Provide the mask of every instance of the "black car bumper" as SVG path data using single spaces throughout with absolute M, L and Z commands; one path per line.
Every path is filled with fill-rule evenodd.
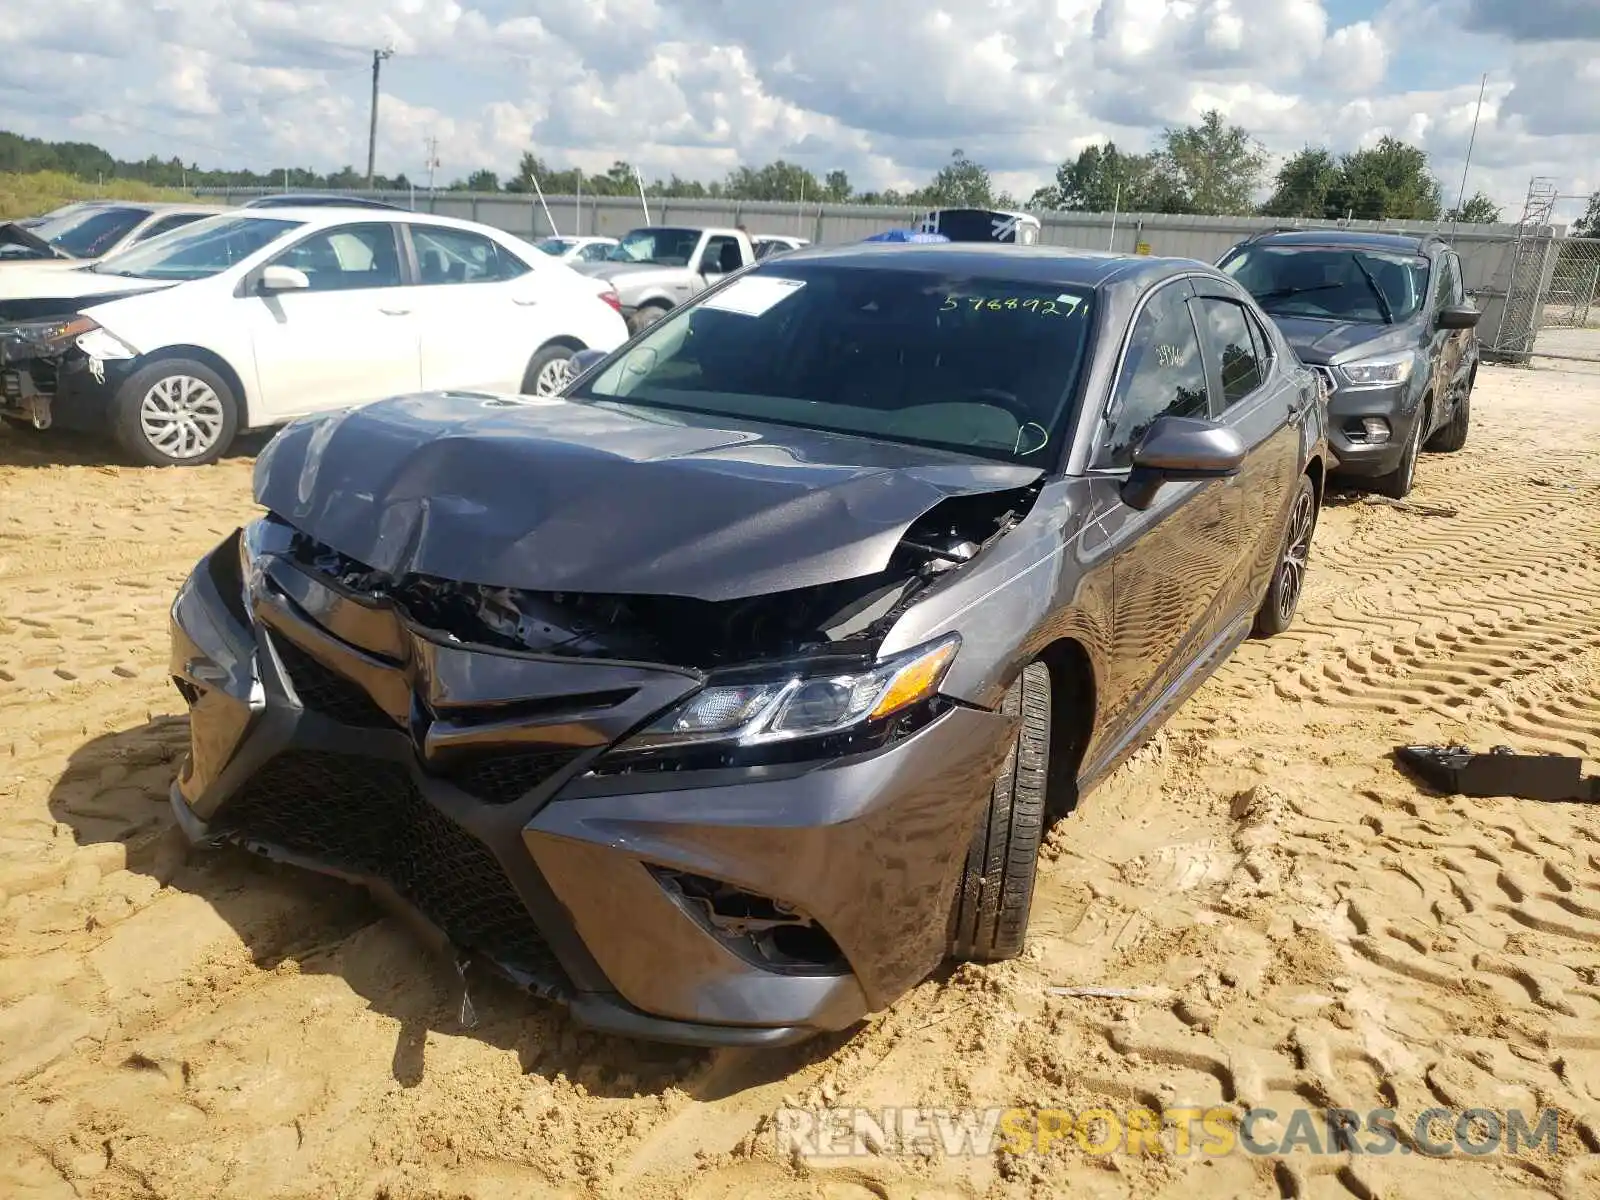
M 1384 475 L 1397 469 L 1420 410 L 1405 384 L 1392 387 L 1352 389 L 1346 386 L 1334 391 L 1328 401 L 1329 440 L 1341 474 L 1368 477 Z M 1379 422 L 1388 435 L 1382 440 L 1376 440 L 1366 426 L 1370 422 Z
M 922 979 L 942 958 L 959 865 L 1012 729 L 1008 718 L 958 705 L 889 748 L 848 760 L 723 771 L 606 774 L 603 759 L 620 738 L 701 685 L 695 673 L 629 663 L 547 659 L 466 646 L 428 635 L 380 603 L 366 603 L 279 559 L 244 583 L 233 538 L 198 565 L 172 607 L 172 675 L 191 706 L 191 751 L 172 790 L 172 805 L 194 841 L 228 842 L 367 884 L 410 907 L 462 959 L 481 960 L 535 994 L 567 1003 L 581 1024 L 626 1035 L 698 1045 L 777 1045 L 848 1026 Z

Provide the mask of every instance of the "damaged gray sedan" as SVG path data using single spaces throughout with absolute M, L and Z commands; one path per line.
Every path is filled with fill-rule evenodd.
M 464 973 L 492 968 L 600 1030 L 699 1045 L 774 1045 L 845 1027 L 891 1002 L 948 957 L 999 960 L 1021 951 L 1044 829 L 1144 740 L 1245 636 L 1282 631 L 1296 613 L 1327 465 L 1325 414 L 1315 381 L 1236 283 L 1200 263 L 983 245 L 799 250 L 723 282 L 608 356 L 580 355 L 581 374 L 560 398 L 438 393 L 402 397 L 288 426 L 259 457 L 254 491 L 267 512 L 202 560 L 174 602 L 172 673 L 192 712 L 192 745 L 171 797 L 186 832 L 366 883 L 421 916 Z

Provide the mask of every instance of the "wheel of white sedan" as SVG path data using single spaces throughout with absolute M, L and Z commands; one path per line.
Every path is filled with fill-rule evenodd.
M 197 360 L 162 359 L 135 372 L 117 390 L 114 418 L 116 436 L 122 447 L 141 462 L 157 466 L 200 466 L 216 461 L 232 443 L 238 428 L 238 403 L 231 387 L 215 370 Z
M 523 393 L 541 396 L 557 395 L 571 379 L 570 359 L 575 352 L 569 347 L 556 345 L 544 347 L 534 355 L 526 370 L 522 389 Z

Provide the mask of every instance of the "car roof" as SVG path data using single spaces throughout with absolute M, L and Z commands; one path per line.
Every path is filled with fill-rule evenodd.
M 395 222 L 403 220 L 409 223 L 479 232 L 489 231 L 503 238 L 511 238 L 515 236 L 497 228 L 478 222 L 401 209 L 370 209 L 317 205 L 301 206 L 281 206 L 254 208 L 242 206 L 225 208 L 221 212 L 253 220 L 295 220 L 306 226 L 321 227 L 352 223 Z
M 1311 230 L 1276 231 L 1249 240 L 1244 244 L 1259 245 L 1323 247 L 1353 247 L 1405 253 L 1420 253 L 1432 235 L 1340 229 L 1310 229 Z
M 799 262 L 825 262 L 848 267 L 890 267 L 934 273 L 974 273 L 1032 283 L 1058 284 L 1094 288 L 1113 280 L 1148 284 L 1199 269 L 1212 273 L 1213 268 L 1195 260 L 1121 254 L 1065 247 L 968 242 L 935 243 L 861 243 L 832 247 L 808 246 L 781 257 L 785 266 Z

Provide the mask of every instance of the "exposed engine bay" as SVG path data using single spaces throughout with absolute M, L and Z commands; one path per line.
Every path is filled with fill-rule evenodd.
M 1028 513 L 1040 490 L 1037 486 L 944 499 L 910 525 L 883 572 L 795 590 L 722 601 L 660 595 L 537 592 L 412 575 L 396 580 L 296 532 L 288 549 L 291 560 L 354 594 L 393 602 L 418 624 L 461 642 L 543 654 L 659 662 L 705 670 L 813 655 L 870 656 L 901 613 L 1008 532 Z

